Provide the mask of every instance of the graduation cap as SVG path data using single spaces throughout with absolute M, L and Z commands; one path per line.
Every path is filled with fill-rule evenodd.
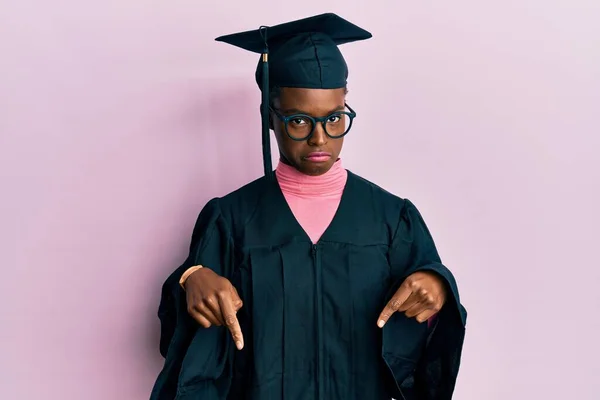
M 271 163 L 269 121 L 269 94 L 274 87 L 284 87 L 322 89 L 334 89 L 346 87 L 348 67 L 338 47 L 342 44 L 371 38 L 372 34 L 331 12 L 270 27 L 262 26 L 258 29 L 218 37 L 216 41 L 221 41 L 249 51 L 261 54 L 256 71 L 256 80 L 262 92 L 261 114 L 262 118 L 262 143 L 264 172 L 267 177 L 272 178 L 273 174 Z

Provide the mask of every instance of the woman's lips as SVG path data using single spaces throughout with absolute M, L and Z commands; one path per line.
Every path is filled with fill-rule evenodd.
M 321 162 L 325 162 L 331 159 L 331 155 L 330 153 L 322 152 L 312 152 L 314 153 L 309 153 L 305 158 L 307 161 L 320 163 Z

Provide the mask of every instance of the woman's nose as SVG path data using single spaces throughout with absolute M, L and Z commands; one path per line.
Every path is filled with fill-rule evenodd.
M 315 146 L 321 146 L 327 143 L 327 136 L 322 123 L 317 123 L 315 127 L 314 131 L 312 135 L 308 140 L 308 144 Z

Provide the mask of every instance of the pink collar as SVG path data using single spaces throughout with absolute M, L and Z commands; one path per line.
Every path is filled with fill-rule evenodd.
M 276 171 L 277 180 L 283 193 L 304 197 L 321 197 L 338 196 L 343 192 L 347 179 L 347 172 L 342 166 L 342 162 L 338 159 L 327 173 L 319 176 L 313 176 L 305 175 L 289 165 L 279 162 Z

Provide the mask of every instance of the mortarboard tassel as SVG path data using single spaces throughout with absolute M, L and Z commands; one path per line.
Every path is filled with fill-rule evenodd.
M 264 26 L 260 26 L 260 33 L 264 43 L 264 49 L 262 55 L 262 84 L 261 88 L 262 96 L 261 110 L 262 124 L 262 147 L 264 171 L 265 176 L 269 179 L 273 179 L 273 175 L 271 155 L 270 142 L 269 106 L 270 100 L 269 96 L 270 92 L 269 83 L 269 62 L 268 64 L 269 51 L 267 39 L 267 31 L 268 27 Z

